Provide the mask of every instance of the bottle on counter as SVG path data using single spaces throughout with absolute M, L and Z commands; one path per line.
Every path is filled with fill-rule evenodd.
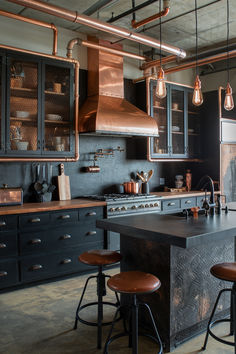
M 186 172 L 185 178 L 186 184 L 186 190 L 189 191 L 191 190 L 192 176 L 192 174 L 190 170 L 188 169 Z

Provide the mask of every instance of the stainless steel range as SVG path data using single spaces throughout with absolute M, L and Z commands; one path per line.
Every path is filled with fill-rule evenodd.
M 106 201 L 107 204 L 106 209 L 106 217 L 110 218 L 122 216 L 135 215 L 147 213 L 156 213 L 160 212 L 161 208 L 161 197 L 156 195 L 144 194 L 107 194 L 103 195 L 91 195 L 86 197 L 93 199 Z M 119 234 L 112 232 L 107 232 L 107 248 L 115 250 L 119 249 Z

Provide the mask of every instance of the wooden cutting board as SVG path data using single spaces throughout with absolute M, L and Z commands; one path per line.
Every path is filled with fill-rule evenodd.
M 71 200 L 70 183 L 69 176 L 66 176 L 64 173 L 64 164 L 60 164 L 59 166 L 61 175 L 58 176 L 58 186 L 59 196 L 59 200 Z

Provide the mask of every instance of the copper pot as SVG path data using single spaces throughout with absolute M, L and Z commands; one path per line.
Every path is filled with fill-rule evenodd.
M 139 192 L 139 184 L 138 182 L 130 181 L 131 182 L 126 182 L 122 185 L 124 185 L 124 192 L 130 194 L 138 194 Z

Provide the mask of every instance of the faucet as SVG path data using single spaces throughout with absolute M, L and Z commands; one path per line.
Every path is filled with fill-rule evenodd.
M 205 195 L 205 199 L 203 203 L 203 207 L 206 211 L 206 214 L 210 208 L 210 214 L 213 215 L 215 214 L 215 210 L 214 208 L 216 204 L 215 205 L 214 196 L 214 185 L 213 181 L 211 177 L 207 175 L 204 175 L 200 180 L 197 186 L 197 190 L 201 185 L 203 189 L 208 185 L 210 186 L 210 199 L 209 204 L 206 198 L 206 193 Z

